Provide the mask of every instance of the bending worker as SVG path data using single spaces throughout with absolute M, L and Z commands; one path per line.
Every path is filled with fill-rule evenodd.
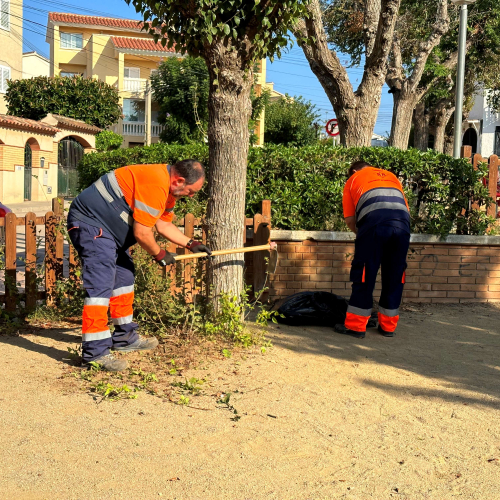
M 345 325 L 335 325 L 335 331 L 359 338 L 365 337 L 367 323 L 370 317 L 373 303 L 373 292 L 379 267 L 381 267 L 382 289 L 379 302 L 378 329 L 381 334 L 387 337 L 393 337 L 399 317 L 399 310 L 405 279 L 406 259 L 410 238 L 410 222 L 409 209 L 401 184 L 395 175 L 385 170 L 376 168 L 363 161 L 357 161 L 352 164 L 349 170 L 349 178 L 343 191 L 343 207 L 346 224 L 356 235 L 355 252 L 351 268 L 352 293 L 349 301 Z
M 158 345 L 157 338 L 142 338 L 137 332 L 138 325 L 133 321 L 134 277 L 134 266 L 128 248 L 137 242 L 162 267 L 176 262 L 171 254 L 160 248 L 154 237 L 153 226 L 161 236 L 194 252 L 212 253 L 208 247 L 184 235 L 172 222 L 176 200 L 186 196 L 191 197 L 202 188 L 205 178 L 204 166 L 193 160 L 182 160 L 171 166 L 162 164 L 126 166 L 106 174 L 85 190 L 72 202 L 68 216 L 68 228 L 69 236 L 81 259 L 83 284 L 86 292 L 82 318 L 82 366 L 88 365 L 91 361 L 98 363 L 106 370 L 119 371 L 127 369 L 127 362 L 110 354 L 110 350 L 125 352 L 151 350 Z M 111 335 L 108 323 L 108 307 L 115 330 Z

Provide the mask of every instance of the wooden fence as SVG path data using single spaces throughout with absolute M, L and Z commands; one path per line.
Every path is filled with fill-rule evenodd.
M 60 226 L 65 223 L 64 210 L 64 200 L 56 198 L 52 199 L 52 210 L 39 218 L 33 213 L 28 213 L 23 218 L 11 213 L 0 219 L 0 228 L 4 226 L 5 242 L 3 249 L 5 265 L 5 270 L 3 278 L 5 293 L 0 293 L 0 304 L 4 303 L 6 311 L 15 311 L 19 301 L 24 302 L 26 309 L 32 310 L 40 299 L 51 305 L 55 302 L 56 283 L 64 277 L 64 268 L 68 269 L 67 277 L 76 280 L 77 256 L 73 246 L 69 243 L 67 256 L 64 251 L 64 234 Z M 244 218 L 244 237 L 243 246 L 264 244 L 270 239 L 271 207 L 270 201 L 264 200 L 262 204 L 262 214 L 255 214 L 253 218 Z M 247 253 L 244 261 L 251 271 L 246 273 L 253 281 L 254 288 L 260 289 L 265 279 L 265 252 Z M 193 265 L 178 263 L 175 269 L 170 270 L 173 288 L 177 290 L 186 288 L 187 283 L 193 292 L 196 276 L 192 275 Z M 204 242 L 206 238 L 202 222 L 191 214 L 187 214 L 177 225 L 188 237 L 201 236 Z M 22 266 L 18 267 L 17 237 L 19 226 L 24 227 L 25 246 L 24 255 L 24 287 L 18 285 L 18 273 L 23 274 Z M 44 226 L 45 232 L 45 244 L 43 250 L 43 266 L 37 270 L 37 227 Z M 165 248 L 172 253 L 182 254 L 187 251 L 169 242 Z M 42 268 L 43 276 L 39 275 Z
M 472 155 L 472 146 L 462 146 L 461 153 L 462 158 L 469 158 L 472 162 L 475 169 L 481 163 L 487 163 L 489 171 L 487 181 L 490 197 L 496 202 L 491 204 L 486 208 L 487 214 L 493 217 L 499 217 L 498 205 L 500 204 L 500 187 L 498 183 L 499 181 L 499 159 L 497 155 L 493 155 L 488 158 L 484 158 L 479 154 Z M 473 208 L 479 208 L 476 204 Z

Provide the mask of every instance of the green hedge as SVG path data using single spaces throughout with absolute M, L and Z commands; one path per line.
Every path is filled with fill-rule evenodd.
M 259 211 L 261 199 L 271 199 L 273 228 L 313 230 L 346 230 L 342 213 L 342 194 L 348 168 L 352 160 L 361 159 L 374 165 L 394 172 L 402 181 L 412 209 L 412 231 L 421 233 L 442 234 L 453 232 L 460 234 L 485 234 L 492 221 L 483 211 L 470 210 L 470 200 L 474 199 L 482 206 L 489 202 L 488 192 L 480 180 L 486 173 L 485 166 L 475 171 L 468 161 L 455 159 L 432 151 L 422 152 L 415 149 L 404 151 L 392 148 L 346 148 L 320 144 L 300 148 L 272 145 L 250 148 L 248 163 L 246 212 L 249 217 Z M 186 145 L 157 144 L 152 146 L 85 155 L 79 166 L 81 186 L 85 188 L 106 172 L 122 166 L 141 163 L 172 163 L 181 158 L 195 158 L 208 165 L 208 147 L 202 144 Z M 204 213 L 207 196 L 203 190 L 195 199 L 178 204 L 176 212 L 180 216 L 190 211 L 198 216 Z

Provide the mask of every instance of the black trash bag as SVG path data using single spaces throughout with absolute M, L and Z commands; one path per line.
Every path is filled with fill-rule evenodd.
M 278 322 L 293 326 L 328 326 L 332 327 L 338 323 L 344 323 L 347 310 L 348 301 L 344 298 L 328 292 L 313 292 L 308 291 L 295 294 L 287 298 L 278 310 L 279 315 L 277 318 Z
M 277 322 L 293 326 L 327 326 L 332 327 L 336 324 L 344 324 L 348 305 L 348 300 L 343 297 L 327 292 L 316 292 L 307 291 L 297 293 L 288 297 L 278 310 Z M 373 311 L 366 327 L 377 327 L 377 313 Z

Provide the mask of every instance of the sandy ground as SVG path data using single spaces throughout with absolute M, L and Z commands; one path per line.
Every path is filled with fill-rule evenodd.
M 93 397 L 60 378 L 68 369 L 66 350 L 80 339 L 72 330 L 51 330 L 43 335 L 0 336 L 0 464 L 1 499 L 235 499 L 239 500 L 276 499 L 500 499 L 500 308 L 491 305 L 416 306 L 403 313 L 397 336 L 387 340 L 372 330 L 363 341 L 338 335 L 326 328 L 272 327 L 269 336 L 275 346 L 265 354 L 255 351 L 243 357 L 209 361 L 182 375 L 208 379 L 203 395 L 192 399 L 194 408 L 174 404 L 141 392 L 137 400 L 98 403 Z M 242 419 L 230 420 L 235 415 L 215 403 L 219 392 L 232 392 L 231 401 Z

